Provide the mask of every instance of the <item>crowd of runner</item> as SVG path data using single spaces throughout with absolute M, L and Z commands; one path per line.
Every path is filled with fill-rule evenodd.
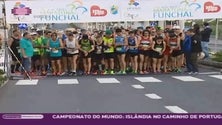
M 91 32 L 83 29 L 79 32 L 70 30 L 60 31 L 47 30 L 45 31 L 26 32 L 21 34 L 19 30 L 14 30 L 8 43 L 14 54 L 12 54 L 12 59 L 11 72 L 14 73 L 21 72 L 21 67 L 17 60 L 21 61 L 26 71 L 31 75 L 46 75 L 50 72 L 53 76 L 70 75 L 76 75 L 81 71 L 84 75 L 95 74 L 138 74 L 161 73 L 175 72 L 182 73 L 182 68 L 186 66 L 186 62 L 188 61 L 187 68 L 188 72 L 194 73 L 198 72 L 196 60 L 197 60 L 198 53 L 202 51 L 201 48 L 200 38 L 194 36 L 199 36 L 199 26 L 197 25 L 186 31 L 182 30 L 179 26 L 175 26 L 171 29 L 163 29 L 159 27 L 147 27 L 143 29 L 130 30 L 119 28 L 112 30 L 101 31 L 95 30 Z M 195 53 L 195 56 L 194 56 L 190 53 Z

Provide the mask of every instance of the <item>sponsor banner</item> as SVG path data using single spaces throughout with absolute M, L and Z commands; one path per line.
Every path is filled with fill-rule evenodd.
M 207 125 L 220 125 L 222 121 L 222 114 L 162 114 L 154 113 L 156 114 L 140 113 L 135 113 L 125 114 L 115 113 L 109 114 L 87 113 L 71 114 L 65 113 L 67 114 L 20 114 L 16 113 L 18 114 L 1 114 L 0 122 L 4 125 L 12 124 L 16 123 L 17 124 L 26 124 L 28 123 L 33 125 L 46 124 L 51 124 L 55 125 L 59 124 L 61 125 L 61 123 L 67 125 L 79 124 L 98 124 L 96 125 L 105 124 L 107 125 L 112 124 L 127 124 L 129 125 L 134 124 L 145 125 L 150 124 L 161 125 L 165 124 L 186 125 L 196 124 Z
M 222 9 L 221 11 L 222 1 L 220 0 L 163 0 L 101 0 L 94 1 L 90 0 L 67 0 L 63 1 L 59 0 L 31 1 L 26 1 L 22 0 L 18 1 L 14 0 L 12 1 L 6 1 L 6 5 L 7 23 L 13 24 L 14 23 L 72 23 L 83 22 L 105 22 L 128 21 L 169 20 L 174 20 L 193 19 L 216 18 L 222 18 Z
M 3 11 L 1 10 L 3 10 L 2 6 L 3 6 L 0 2 L 0 18 L 3 18 Z

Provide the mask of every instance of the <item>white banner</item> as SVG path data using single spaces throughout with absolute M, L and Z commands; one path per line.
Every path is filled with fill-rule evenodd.
M 222 12 L 221 8 L 222 4 L 222 0 L 62 0 L 48 0 L 40 1 L 42 0 L 34 1 L 6 1 L 6 7 L 7 23 L 11 24 L 24 23 L 72 23 L 83 22 L 106 22 L 129 21 L 139 21 L 162 20 L 172 20 L 195 19 L 218 18 L 222 18 Z
M 0 3 L 0 18 L 3 18 L 3 14 L 2 9 L 3 11 L 3 6 L 1 2 Z

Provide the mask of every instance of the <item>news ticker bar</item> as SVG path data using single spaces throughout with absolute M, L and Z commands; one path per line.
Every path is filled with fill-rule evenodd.
M 221 120 L 222 122 L 222 114 L 141 114 L 137 113 L 123 114 L 97 114 L 99 113 L 93 114 L 88 114 L 84 113 L 78 114 L 62 114 L 58 113 L 60 114 L 2 114 L 2 119 L 7 120 L 26 120 L 24 119 L 31 120 L 40 120 L 45 118 L 46 119 L 57 120 L 73 120 L 85 120 L 83 119 L 90 120 L 107 119 L 107 120 L 111 119 L 112 120 L 159 120 L 157 119 L 164 120 Z

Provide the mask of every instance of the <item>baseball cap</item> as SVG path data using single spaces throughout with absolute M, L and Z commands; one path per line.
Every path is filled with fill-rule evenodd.
M 172 29 L 181 29 L 181 27 L 177 25 L 172 27 L 174 28 Z
M 33 32 L 31 33 L 29 34 L 31 35 L 37 35 L 37 32 Z
M 105 33 L 107 35 L 111 35 L 112 33 L 112 31 L 110 30 L 106 30 Z

